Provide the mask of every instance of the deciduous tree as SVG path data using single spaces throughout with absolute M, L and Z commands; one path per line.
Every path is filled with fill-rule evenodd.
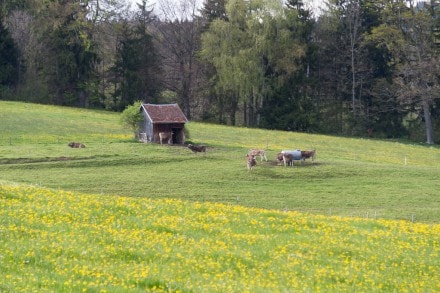
M 377 45 L 386 47 L 388 51 L 393 54 L 392 62 L 394 62 L 396 68 L 394 76 L 394 82 L 400 86 L 398 93 L 402 107 L 416 106 L 420 111 L 420 115 L 423 119 L 425 125 L 426 141 L 429 145 L 434 143 L 433 126 L 431 111 L 434 99 L 438 98 L 440 91 L 439 79 L 440 73 L 440 67 L 433 34 L 433 26 L 435 19 L 429 12 L 429 10 L 421 7 L 416 8 L 412 6 L 412 1 L 405 1 L 389 2 L 382 13 L 384 23 L 371 31 L 370 40 L 374 41 Z

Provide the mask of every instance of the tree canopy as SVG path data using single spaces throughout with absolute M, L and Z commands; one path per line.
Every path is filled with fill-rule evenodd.
M 432 0 L 414 2 L 409 0 L 327 0 L 319 14 L 306 5 L 306 1 L 290 0 L 195 0 L 161 1 L 155 5 L 149 0 L 143 0 L 130 10 L 125 2 L 106 0 L 55 0 L 51 1 L 15 0 L 0 3 L 0 98 L 82 107 L 102 108 L 121 112 L 136 101 L 155 103 L 178 103 L 189 119 L 254 127 L 347 135 L 404 138 L 433 144 L 440 133 L 440 67 L 439 63 L 440 31 L 439 2 Z

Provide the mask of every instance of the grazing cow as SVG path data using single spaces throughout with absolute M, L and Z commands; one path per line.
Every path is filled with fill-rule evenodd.
M 258 156 L 260 156 L 260 160 L 262 163 L 263 159 L 266 161 L 267 161 L 267 158 L 264 150 L 258 149 L 250 149 L 248 153 L 248 155 L 252 155 L 254 158 Z
M 188 144 L 189 145 L 187 147 L 191 150 L 196 154 L 198 153 L 196 152 L 202 152 L 206 153 L 206 146 L 204 145 L 196 145 Z
M 293 160 L 300 161 L 298 160 L 302 160 L 301 151 L 298 149 L 294 150 L 284 150 L 280 152 L 283 154 L 291 154 L 293 156 Z
M 276 159 L 278 163 L 279 164 L 283 163 L 285 167 L 286 166 L 293 166 L 293 162 L 295 159 L 293 154 L 291 153 L 286 153 L 280 152 L 282 153 L 278 153 Z
M 254 170 L 252 169 L 257 165 L 257 161 L 256 161 L 254 156 L 248 154 L 247 156 L 246 154 L 247 163 L 247 167 L 248 171 Z
M 173 132 L 159 132 L 159 136 L 160 144 L 163 144 L 163 140 L 167 140 L 167 144 L 171 144 L 172 142 Z
M 288 153 L 284 154 L 282 154 L 284 165 L 285 167 L 289 166 L 293 166 L 294 156 L 292 154 Z
M 313 163 L 315 161 L 316 151 L 314 150 L 307 150 L 305 151 L 301 151 L 301 155 L 302 161 L 306 161 L 304 160 L 311 158 Z
M 68 144 L 69 147 L 74 148 L 85 148 L 85 145 L 81 143 L 71 142 Z
M 283 162 L 283 153 L 278 153 L 276 156 L 276 159 L 279 165 L 280 164 Z

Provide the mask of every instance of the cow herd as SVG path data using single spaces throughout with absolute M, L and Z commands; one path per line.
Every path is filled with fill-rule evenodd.
M 311 159 L 314 163 L 316 155 L 316 150 L 300 150 L 284 150 L 279 153 L 277 153 L 276 158 L 277 164 L 279 165 L 283 164 L 285 167 L 289 166 L 293 166 L 294 161 L 299 161 L 303 162 L 307 159 Z M 268 161 L 264 150 L 258 149 L 251 149 L 246 156 L 247 167 L 249 171 L 254 170 L 252 169 L 258 164 L 256 159 L 259 155 L 262 162 L 263 160 Z
M 294 161 L 298 161 L 305 162 L 306 159 L 311 159 L 314 163 L 316 156 L 316 150 L 284 150 L 276 154 L 276 161 L 278 165 L 284 165 L 285 167 L 289 166 L 293 166 Z M 246 156 L 246 163 L 248 171 L 252 171 L 256 165 L 257 167 L 257 158 L 259 157 L 261 162 L 268 161 L 265 150 L 261 149 L 250 149 Z M 196 154 L 200 152 L 206 153 L 207 146 L 203 145 L 198 145 L 188 144 L 186 147 Z
M 301 150 L 298 149 L 294 150 L 284 150 L 276 154 L 276 161 L 278 165 L 293 166 L 294 161 L 299 161 L 303 162 L 307 159 L 311 159 L 314 163 L 316 155 L 316 150 Z M 260 157 L 260 162 L 268 161 L 265 150 L 259 149 L 250 149 L 246 156 L 246 162 L 248 171 L 252 171 L 256 165 L 257 167 L 257 157 Z M 200 152 L 205 154 L 207 147 L 204 145 L 198 145 L 188 144 L 186 147 L 196 154 Z M 164 140 L 170 145 L 172 141 L 172 132 L 160 132 L 159 135 L 160 141 L 162 145 Z M 71 142 L 67 145 L 72 148 L 85 148 L 84 144 L 75 142 Z

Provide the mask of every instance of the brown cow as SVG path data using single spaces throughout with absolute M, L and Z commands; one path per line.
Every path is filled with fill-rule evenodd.
M 252 171 L 253 169 L 257 164 L 257 163 L 254 156 L 248 154 L 247 156 L 246 154 L 247 163 L 247 167 L 248 171 Z
M 172 142 L 173 132 L 159 132 L 159 136 L 160 144 L 163 144 L 163 140 L 167 140 L 167 144 L 171 144 Z
M 287 153 L 283 154 L 282 155 L 285 168 L 287 166 L 293 166 L 293 162 L 294 158 L 293 154 Z
M 276 159 L 279 165 L 280 164 L 283 162 L 283 153 L 278 153 L 276 157 Z
M 262 163 L 263 159 L 266 161 L 267 161 L 267 158 L 264 150 L 258 149 L 251 149 L 248 151 L 248 155 L 250 155 L 254 156 L 254 158 L 258 156 L 260 156 L 260 160 Z
M 307 150 L 305 151 L 301 151 L 301 155 L 302 161 L 306 161 L 304 160 L 311 158 L 313 163 L 315 161 L 316 151 L 314 150 Z
M 191 150 L 196 154 L 198 153 L 196 152 L 202 152 L 206 153 L 206 146 L 204 145 L 196 145 L 188 144 L 189 145 L 187 147 Z
M 289 153 L 278 153 L 276 159 L 278 163 L 279 164 L 283 163 L 285 167 L 286 166 L 293 166 L 294 156 L 293 154 Z
M 85 148 L 85 145 L 81 143 L 71 142 L 68 144 L 69 147 L 74 148 Z

